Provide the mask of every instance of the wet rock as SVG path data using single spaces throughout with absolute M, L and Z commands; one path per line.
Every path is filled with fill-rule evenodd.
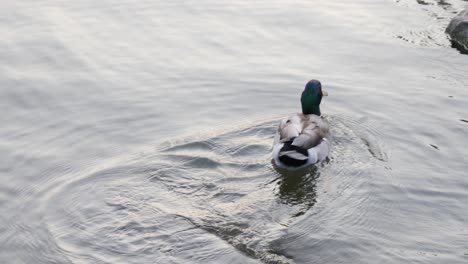
M 460 12 L 457 16 L 453 18 L 447 27 L 445 32 L 449 35 L 452 41 L 452 45 L 464 53 L 468 53 L 468 10 L 463 10 L 465 11 Z

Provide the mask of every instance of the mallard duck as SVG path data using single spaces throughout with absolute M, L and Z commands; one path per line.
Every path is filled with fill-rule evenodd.
M 320 104 L 323 96 L 328 96 L 327 92 L 322 90 L 321 83 L 317 80 L 311 80 L 306 85 L 301 97 L 302 113 L 298 113 L 290 116 L 281 121 L 274 140 L 273 151 L 273 156 L 275 165 L 281 168 L 285 168 L 296 169 L 308 166 L 324 160 L 329 154 L 330 144 L 327 138 L 329 133 L 329 124 L 321 117 Z

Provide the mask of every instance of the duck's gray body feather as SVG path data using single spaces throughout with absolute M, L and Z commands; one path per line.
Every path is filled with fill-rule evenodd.
M 329 125 L 322 117 L 315 115 L 306 115 L 299 113 L 291 116 L 281 121 L 275 138 L 274 147 L 274 154 L 275 162 L 279 163 L 280 166 L 288 167 L 288 165 L 282 164 L 280 160 L 284 160 L 284 158 L 295 161 L 299 164 L 306 163 L 308 165 L 325 159 L 328 154 L 329 146 L 327 139 L 329 132 Z
M 312 148 L 319 144 L 322 139 L 327 137 L 329 130 L 329 126 L 327 122 L 322 118 L 316 115 L 304 115 L 299 113 L 282 120 L 278 129 L 280 135 L 279 142 L 285 142 L 290 140 L 294 138 L 292 145 L 306 149 Z

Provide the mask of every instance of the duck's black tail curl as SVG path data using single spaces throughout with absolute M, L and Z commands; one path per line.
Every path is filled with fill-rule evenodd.
M 308 160 L 309 155 L 307 150 L 303 148 L 296 146 L 292 145 L 294 138 L 292 138 L 292 139 L 286 142 L 284 142 L 284 146 L 280 150 L 278 158 L 284 165 L 292 167 L 298 167 L 306 164 Z

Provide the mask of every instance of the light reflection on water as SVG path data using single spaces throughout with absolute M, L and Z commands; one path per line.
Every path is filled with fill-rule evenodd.
M 452 49 L 443 31 L 451 16 L 465 6 L 466 1 L 359 0 L 355 1 L 239 1 L 235 3 L 142 1 L 137 3 L 109 1 L 63 3 L 59 1 L 7 2 L 0 11 L 0 91 L 1 153 L 0 172 L 0 263 L 463 263 L 467 261 L 468 183 L 465 176 L 467 149 L 467 57 Z M 303 171 L 289 172 L 275 169 L 271 163 L 271 144 L 279 118 L 299 110 L 299 95 L 307 79 L 319 78 L 331 95 L 323 101 L 323 111 L 332 129 L 332 150 L 328 161 Z
M 313 221 L 320 216 L 310 216 L 318 195 L 317 182 L 325 177 L 341 178 L 340 185 L 335 185 L 338 189 L 333 192 L 342 196 L 360 182 L 362 183 L 367 164 L 351 164 L 352 160 L 340 155 L 347 152 L 358 151 L 368 158 L 373 156 L 359 136 L 347 137 L 347 143 L 342 145 L 339 133 L 331 140 L 337 148 L 344 148 L 337 156 L 332 157 L 330 163 L 295 172 L 275 171 L 270 161 L 271 142 L 277 123 L 272 121 L 203 138 L 185 139 L 184 143 L 172 144 L 153 154 L 141 156 L 127 165 L 121 165 L 100 171 L 63 187 L 44 203 L 49 205 L 45 210 L 50 231 L 59 247 L 69 250 L 72 261 L 85 255 L 93 261 L 110 259 L 114 262 L 137 263 L 149 261 L 159 248 L 158 259 L 162 262 L 170 262 L 173 255 L 179 263 L 190 260 L 197 262 L 208 256 L 214 261 L 229 256 L 234 262 L 259 261 L 270 263 L 293 263 L 292 259 L 276 251 L 272 244 L 279 243 L 290 225 L 294 225 L 298 218 L 309 214 L 311 228 L 316 228 Z M 183 232 L 184 242 L 167 243 L 177 237 Z M 336 129 L 346 125 L 339 120 L 332 123 Z M 347 168 L 336 168 L 335 159 Z M 248 257 L 235 260 L 239 253 Z M 358 221 L 349 216 L 345 221 Z M 373 158 L 369 163 L 381 162 Z M 360 199 L 367 199 L 365 191 Z M 327 176 L 319 175 L 324 169 Z M 351 178 L 356 176 L 360 176 L 359 181 Z M 195 245 L 202 248 L 190 250 Z

